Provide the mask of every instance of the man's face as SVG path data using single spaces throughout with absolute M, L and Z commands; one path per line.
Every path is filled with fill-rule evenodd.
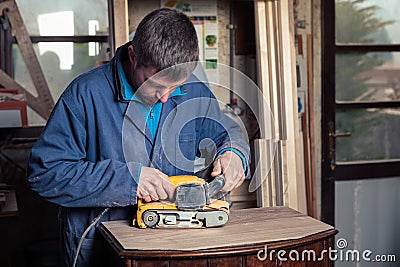
M 138 88 L 136 92 L 137 96 L 143 101 L 148 104 L 153 105 L 159 102 L 163 103 L 167 102 L 168 98 L 175 90 L 179 86 L 185 82 L 186 78 L 181 80 L 175 81 L 171 81 L 159 75 L 152 76 L 157 72 L 154 68 L 141 66 L 135 68 L 133 75 L 133 79 L 134 85 Z
M 134 51 L 133 46 L 129 46 L 128 50 L 131 67 L 131 83 L 137 90 L 135 94 L 144 102 L 150 105 L 155 105 L 158 101 L 163 103 L 167 102 L 168 98 L 175 90 L 179 86 L 184 83 L 185 79 L 174 81 L 172 81 L 166 78 L 166 75 L 154 75 L 157 73 L 157 69 L 153 67 L 138 66 Z

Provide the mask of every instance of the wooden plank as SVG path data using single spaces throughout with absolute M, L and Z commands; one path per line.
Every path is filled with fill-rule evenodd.
M 309 139 L 309 135 L 307 119 L 308 113 L 308 108 L 305 108 L 302 117 L 301 115 L 301 120 L 303 132 L 302 134 L 303 140 L 303 149 L 304 147 L 303 153 L 304 159 L 305 181 L 306 197 L 307 211 L 307 215 L 311 216 L 312 212 L 312 207 L 311 180 L 311 173 L 310 169 L 311 165 L 310 160 L 310 155 L 309 146 L 310 148 Z
M 114 32 L 115 44 L 115 48 L 117 48 L 122 45 L 129 41 L 129 36 L 128 15 L 128 5 L 127 0 L 115 0 L 111 2 L 113 2 L 114 16 Z
M 271 103 L 268 86 L 269 84 L 268 47 L 267 42 L 266 19 L 265 9 L 266 9 L 264 1 L 254 1 L 255 15 L 256 37 L 256 45 L 257 65 L 257 69 L 258 85 L 264 95 L 266 99 L 267 103 Z M 267 135 L 264 133 L 265 129 L 261 127 L 260 132 L 263 139 Z
M 277 157 L 274 163 L 276 167 L 270 173 L 271 177 L 257 191 L 260 206 L 266 206 L 277 205 L 278 190 L 276 186 L 277 180 L 283 189 L 283 204 L 305 213 L 307 212 L 305 192 L 305 185 L 303 167 L 300 160 L 302 156 L 299 145 L 300 137 L 297 116 L 297 94 L 294 76 L 295 72 L 295 61 L 293 7 L 291 2 L 287 0 L 275 1 L 261 1 L 254 1 L 255 6 L 256 39 L 258 84 L 267 101 L 271 108 L 275 121 L 273 127 L 274 131 L 273 138 L 281 141 L 281 157 Z M 261 121 L 260 130 L 261 138 L 268 138 L 268 128 L 265 124 L 266 112 L 265 101 L 259 104 Z M 261 164 L 265 165 L 262 160 L 262 156 L 256 154 L 256 158 L 260 159 Z M 262 180 L 264 179 L 256 176 L 256 179 Z M 260 148 L 258 153 L 263 153 Z
M 305 192 L 305 182 L 303 169 L 299 159 L 302 155 L 297 146 L 300 142 L 300 138 L 297 111 L 297 89 L 295 75 L 296 71 L 295 60 L 294 33 L 293 1 L 285 0 L 277 2 L 279 5 L 279 27 L 281 34 L 280 39 L 282 55 L 282 65 L 283 69 L 282 76 L 284 89 L 286 87 L 284 98 L 285 103 L 286 101 L 285 111 L 287 130 L 287 151 L 286 158 L 288 177 L 288 189 L 289 207 L 293 208 L 304 213 L 307 212 Z
M 270 157 L 267 145 L 267 140 L 276 138 L 275 134 L 276 130 L 276 122 L 273 126 L 268 124 L 269 120 L 270 112 L 275 115 L 274 104 L 274 95 L 276 84 L 274 79 L 276 76 L 273 61 L 275 57 L 271 57 L 272 45 L 271 37 L 268 33 L 269 18 L 268 14 L 268 4 L 264 1 L 254 1 L 256 34 L 257 71 L 258 85 L 264 98 L 259 98 L 260 126 L 260 133 L 261 139 L 255 141 L 255 158 L 258 165 L 254 179 L 256 178 L 258 207 L 270 207 L 276 204 L 273 193 L 276 192 L 273 181 L 275 181 L 274 177 L 276 173 L 270 172 L 273 159 L 267 160 Z M 281 160 L 277 159 L 278 163 Z
M 167 250 L 170 251 L 190 251 L 206 249 L 242 246 L 250 244 L 261 244 L 274 241 L 291 240 L 302 238 L 318 233 L 333 229 L 333 227 L 319 221 L 315 219 L 285 207 L 275 207 L 273 208 L 260 208 L 232 211 L 230 217 L 230 221 L 224 226 L 219 228 L 183 229 L 140 229 L 130 226 L 128 221 L 112 221 L 102 223 L 124 250 L 159 251 Z
M 255 179 L 255 183 L 257 187 L 257 195 L 258 207 L 271 207 L 275 205 L 275 200 L 273 196 L 273 192 L 275 192 L 275 188 L 272 184 L 272 178 L 274 174 L 271 173 L 271 167 L 274 160 L 274 156 L 276 149 L 270 146 L 272 144 L 268 140 L 262 139 L 258 139 L 254 141 L 255 156 L 256 164 L 258 164 L 258 168 L 255 170 L 255 174 L 253 179 Z
M 315 148 L 316 140 L 315 135 L 314 103 L 313 74 L 313 43 L 311 34 L 307 34 L 307 58 L 308 66 L 307 70 L 308 76 L 308 94 L 309 126 L 308 124 L 309 132 L 309 137 L 310 147 L 309 145 L 310 153 L 309 151 L 310 159 L 310 191 L 311 201 L 310 210 L 308 215 L 318 219 L 317 208 L 317 196 L 316 173 L 316 153 Z

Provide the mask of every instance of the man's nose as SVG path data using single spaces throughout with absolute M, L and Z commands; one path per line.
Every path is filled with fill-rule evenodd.
M 159 101 L 163 103 L 167 102 L 169 95 L 170 94 L 166 93 L 165 94 L 161 96 L 159 100 L 161 100 Z
M 159 101 L 163 103 L 167 102 L 167 101 L 169 97 L 172 93 L 175 90 L 171 89 L 173 90 L 169 90 L 159 93 Z

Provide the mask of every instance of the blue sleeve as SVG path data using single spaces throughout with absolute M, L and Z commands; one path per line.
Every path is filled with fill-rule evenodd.
M 216 147 L 216 151 L 215 155 L 220 155 L 228 149 L 233 151 L 239 155 L 243 161 L 246 177 L 250 177 L 249 167 L 250 161 L 250 149 L 246 137 L 245 138 L 246 133 L 243 132 L 238 123 L 221 111 L 218 102 L 212 94 L 211 94 L 206 114 L 201 129 L 207 129 L 201 133 L 201 140 L 207 140 L 208 138 L 214 142 L 203 146 L 209 147 L 208 151 Z
M 227 151 L 231 151 L 238 155 L 241 158 L 243 166 L 244 172 L 246 175 L 247 167 L 247 162 L 245 157 L 242 152 L 235 148 L 229 147 L 228 147 L 218 151 L 220 152 L 216 155 L 219 156 L 223 154 L 223 153 Z
M 86 149 L 88 136 L 85 125 L 75 110 L 78 107 L 71 108 L 70 102 L 66 103 L 64 99 L 60 98 L 52 113 L 42 134 L 32 149 L 28 164 L 28 182 L 32 190 L 47 200 L 65 207 L 111 207 L 133 205 L 136 201 L 136 191 L 138 178 L 131 175 L 140 172 L 140 164 L 116 159 L 101 159 L 101 154 L 96 161 L 88 160 Z

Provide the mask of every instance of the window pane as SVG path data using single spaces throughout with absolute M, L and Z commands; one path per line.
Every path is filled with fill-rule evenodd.
M 91 43 L 70 43 L 66 42 L 62 43 L 40 43 L 32 45 L 34 48 L 48 85 L 54 100 L 56 102 L 62 92 L 71 81 L 74 78 L 80 74 L 93 68 L 96 66 L 96 62 L 103 60 L 102 51 L 106 50 L 100 48 L 100 53 L 96 56 L 89 56 Z M 31 93 L 37 97 L 37 94 L 27 68 L 24 62 L 21 54 L 18 45 L 13 45 L 13 60 L 15 76 L 15 80 Z M 28 112 L 28 121 L 30 125 L 37 124 L 43 124 L 44 120 L 39 117 L 34 111 L 30 110 Z M 96 44 L 106 48 L 109 44 Z
M 398 15 L 400 12 L 400 1 L 364 0 L 365 1 L 353 0 L 335 0 L 335 12 L 336 42 L 341 43 L 357 43 L 396 44 L 400 44 L 400 36 L 399 32 L 400 26 L 400 22 L 398 19 Z
M 400 53 L 349 53 L 336 55 L 336 100 L 351 101 L 383 101 L 400 100 L 400 68 L 398 67 L 400 63 Z
M 378 160 L 400 158 L 400 142 L 394 141 L 399 139 L 400 127 L 400 109 L 362 109 L 358 110 L 336 111 L 336 130 L 342 133 L 351 132 L 351 137 L 336 137 L 336 162 L 363 160 Z
M 399 225 L 400 219 L 400 210 L 398 206 L 400 202 L 400 177 L 392 178 L 335 182 L 335 227 L 340 231 L 336 237 L 336 247 L 333 249 L 339 249 L 336 255 L 340 257 L 335 262 L 335 267 L 354 266 L 398 266 L 400 251 L 400 229 Z M 377 263 L 373 261 L 369 262 L 362 259 L 362 251 L 369 250 L 373 253 L 368 257 L 374 260 L 376 255 L 396 255 L 396 262 Z M 345 255 L 351 250 L 357 250 L 360 254 L 360 262 L 350 260 L 346 261 Z M 338 239 L 342 239 L 346 240 L 347 246 L 341 241 L 342 249 L 337 246 Z M 341 253 L 343 256 L 342 261 L 340 258 Z
M 86 35 L 108 35 L 108 15 L 107 0 L 88 0 L 84 1 L 80 0 L 43 0 L 32 2 L 32 0 L 16 0 L 25 25 L 30 35 L 39 36 L 63 36 Z

